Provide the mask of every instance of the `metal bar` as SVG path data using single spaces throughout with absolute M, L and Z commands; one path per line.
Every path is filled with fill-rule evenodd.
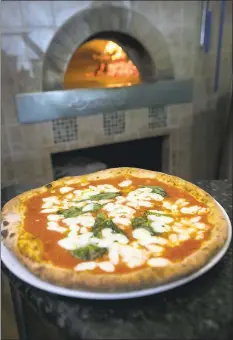
M 214 91 L 215 93 L 218 89 L 219 75 L 220 70 L 221 52 L 222 43 L 223 29 L 224 22 L 225 6 L 225 0 L 221 0 L 220 15 L 219 31 L 218 38 L 217 54 L 216 59 L 216 64 L 214 82 Z
M 31 123 L 51 120 L 68 117 L 85 116 L 93 115 L 97 114 L 114 112 L 120 110 L 124 110 L 145 107 L 162 106 L 181 103 L 191 102 L 193 97 L 193 80 L 185 80 L 159 81 L 152 84 L 143 84 L 135 86 L 110 89 L 83 89 L 34 93 L 16 95 L 16 100 L 18 116 L 21 123 Z
M 206 19 L 207 5 L 207 1 L 203 1 L 201 2 L 202 6 L 202 12 L 201 27 L 200 42 L 200 46 L 203 47 L 204 47 L 205 38 L 206 24 Z
M 211 37 L 211 31 L 212 17 L 212 13 L 210 9 L 208 9 L 206 15 L 206 21 L 205 34 L 204 49 L 205 53 L 207 53 L 209 52 Z

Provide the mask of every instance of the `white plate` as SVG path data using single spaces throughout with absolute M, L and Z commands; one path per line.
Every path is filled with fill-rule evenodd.
M 185 284 L 197 278 L 205 273 L 218 263 L 224 255 L 229 247 L 232 235 L 232 229 L 231 222 L 226 212 L 221 205 L 217 202 L 223 211 L 225 217 L 228 223 L 228 237 L 226 242 L 224 246 L 206 265 L 196 272 L 190 275 L 175 281 L 152 288 L 137 290 L 129 292 L 113 293 L 108 293 L 92 292 L 81 290 L 74 290 L 57 286 L 46 282 L 41 280 L 28 271 L 16 258 L 2 243 L 1 252 L 1 256 L 2 260 L 9 270 L 15 275 L 22 280 L 37 288 L 38 288 L 47 292 L 69 297 L 89 299 L 106 300 L 127 299 L 140 297 L 155 294 L 169 290 Z

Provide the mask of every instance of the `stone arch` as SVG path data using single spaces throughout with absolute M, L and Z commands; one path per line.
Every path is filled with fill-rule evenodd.
M 133 57 L 136 64 L 141 72 L 141 79 L 146 82 L 170 79 L 174 78 L 173 68 L 167 46 L 164 38 L 160 31 L 143 15 L 126 7 L 122 7 L 105 5 L 106 6 L 88 8 L 75 14 L 61 26 L 54 36 L 45 54 L 42 73 L 42 91 L 60 90 L 63 89 L 64 75 L 71 57 L 78 47 L 93 37 L 102 37 L 107 36 L 119 43 L 129 56 Z M 137 49 L 130 42 L 130 40 L 138 43 L 144 51 L 141 55 L 144 58 L 140 59 L 140 49 L 138 47 L 138 53 L 134 53 Z M 129 36 L 128 41 L 120 38 Z

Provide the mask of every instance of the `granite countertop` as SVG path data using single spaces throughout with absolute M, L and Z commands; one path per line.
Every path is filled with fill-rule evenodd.
M 233 330 L 232 293 L 233 288 L 232 271 L 232 241 L 230 247 L 223 259 L 210 271 L 194 281 L 176 289 L 156 295 L 132 300 L 112 301 L 101 301 L 73 299 L 46 293 L 27 284 L 18 279 L 4 267 L 2 268 L 9 278 L 13 285 L 40 316 L 58 327 L 68 338 L 95 339 L 225 339 L 230 339 Z M 196 181 L 195 183 L 211 194 L 225 209 L 232 220 L 232 184 L 227 181 Z

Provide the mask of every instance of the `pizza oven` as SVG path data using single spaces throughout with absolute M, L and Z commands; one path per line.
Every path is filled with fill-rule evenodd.
M 31 87 L 21 86 L 15 97 L 17 114 L 20 125 L 31 131 L 37 130 L 37 133 L 26 133 L 27 145 L 33 145 L 35 134 L 39 140 L 35 147 L 36 153 L 32 152 L 29 157 L 26 151 L 21 166 L 14 166 L 23 171 L 17 173 L 17 182 L 26 183 L 29 177 L 38 184 L 48 182 L 63 175 L 80 172 L 89 172 L 112 166 L 134 166 L 173 173 L 176 173 L 180 163 L 179 171 L 183 172 L 185 177 L 190 177 L 190 158 L 185 150 L 185 156 L 178 141 L 184 137 L 186 141 L 182 145 L 190 145 L 189 141 L 191 137 L 189 133 L 179 133 L 176 126 L 181 122 L 186 129 L 192 118 L 193 79 L 188 75 L 184 77 L 179 72 L 166 36 L 165 32 L 131 5 L 116 6 L 107 4 L 96 6 L 92 5 L 77 11 L 71 16 L 67 15 L 62 24 L 55 29 L 43 51 L 39 47 L 39 36 L 34 39 L 33 33 L 22 33 L 24 43 L 33 51 L 32 58 L 40 56 L 42 66 L 38 75 L 29 74 L 28 77 L 36 77 L 36 84 L 32 88 L 34 92 L 30 91 Z M 110 156 L 115 154 L 114 162 Z M 26 172 L 30 168 L 30 176 Z M 143 158 L 147 154 L 147 161 Z M 182 152 L 182 157 L 177 156 Z
M 87 116 L 102 113 L 108 113 L 123 110 L 155 106 L 163 106 L 169 104 L 189 102 L 192 96 L 192 81 L 188 79 L 175 79 L 174 69 L 167 43 L 162 33 L 148 20 L 132 9 L 105 5 L 101 7 L 92 7 L 77 13 L 68 20 L 57 30 L 50 43 L 44 56 L 43 62 L 41 92 L 18 94 L 16 99 L 19 119 L 23 123 L 28 123 L 68 117 Z M 140 28 L 143 20 L 143 29 Z

